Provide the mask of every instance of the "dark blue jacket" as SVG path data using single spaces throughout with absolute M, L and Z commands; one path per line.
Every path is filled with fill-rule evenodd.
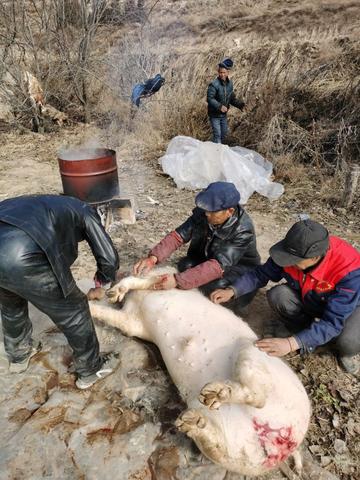
M 141 98 L 152 96 L 152 95 L 160 90 L 161 86 L 165 83 L 165 79 L 158 73 L 155 77 L 147 80 L 144 83 L 136 84 L 133 89 L 131 98 L 133 103 L 138 107 L 140 106 L 140 102 Z
M 209 84 L 207 92 L 208 115 L 212 117 L 219 117 L 226 116 L 226 113 L 221 112 L 220 109 L 222 105 L 228 108 L 231 104 L 237 108 L 242 109 L 245 105 L 242 99 L 237 99 L 233 90 L 233 84 L 229 77 L 226 81 L 222 81 L 219 77 L 213 81 Z
M 263 287 L 270 281 L 278 282 L 282 279 L 286 280 L 289 287 L 300 293 L 304 304 L 312 311 L 318 312 L 319 321 L 314 322 L 306 329 L 295 335 L 302 352 L 311 352 L 316 347 L 326 343 L 340 334 L 344 326 L 346 320 L 360 304 L 360 253 L 345 241 L 337 237 L 330 237 L 330 247 L 322 261 L 314 268 L 306 273 L 294 267 L 279 267 L 270 257 L 265 264 L 257 267 L 252 271 L 242 276 L 232 285 L 236 297 L 240 296 L 259 288 Z

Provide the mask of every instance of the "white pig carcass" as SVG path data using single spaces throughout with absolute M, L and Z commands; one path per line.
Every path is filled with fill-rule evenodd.
M 246 323 L 229 310 L 213 303 L 196 290 L 184 291 L 177 289 L 161 291 L 150 290 L 158 270 L 147 278 L 129 277 L 123 279 L 107 292 L 111 302 L 120 301 L 128 291 L 123 308 L 91 302 L 90 307 L 93 317 L 119 329 L 128 336 L 135 336 L 155 343 L 160 350 L 168 370 L 188 408 L 176 421 L 177 427 L 193 439 L 205 456 L 228 470 L 246 475 L 261 475 L 278 466 L 290 455 L 295 454 L 307 431 L 310 415 L 310 406 L 306 392 L 296 375 L 283 361 L 259 351 L 253 344 L 257 337 Z

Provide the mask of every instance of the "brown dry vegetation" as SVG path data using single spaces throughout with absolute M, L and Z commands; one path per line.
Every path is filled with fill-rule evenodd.
M 78 59 L 85 33 L 71 7 L 69 21 L 64 23 L 45 22 L 44 11 L 37 12 L 34 6 L 55 5 L 55 1 L 25 0 L 14 4 L 28 8 L 27 31 L 21 30 L 21 22 L 17 23 L 16 43 L 9 23 L 0 16 L 0 78 L 9 71 L 16 75 L 22 69 L 28 69 L 41 80 L 48 101 L 68 114 L 74 122 L 87 118 L 102 128 L 111 145 L 153 164 L 174 135 L 188 135 L 204 140 L 210 138 L 205 99 L 206 85 L 215 75 L 216 63 L 225 56 L 231 56 L 236 64 L 232 76 L 237 92 L 245 97 L 247 108 L 241 113 L 234 109 L 230 113 L 230 142 L 257 150 L 274 163 L 276 178 L 286 186 L 286 193 L 274 208 L 261 198 L 252 199 L 251 207 L 264 215 L 275 212 L 279 220 L 299 211 L 307 211 L 331 226 L 334 233 L 347 233 L 355 245 L 360 246 L 360 231 L 358 225 L 359 196 L 349 210 L 341 206 L 344 177 L 350 164 L 359 164 L 360 72 L 360 3 L 352 0 L 174 0 L 118 1 L 110 2 L 96 26 L 86 58 L 81 64 Z M 297 356 L 290 361 L 301 377 L 313 401 L 314 413 L 307 444 L 314 447 L 312 452 L 318 459 L 330 457 L 326 468 L 344 480 L 360 479 L 359 408 L 359 387 L 347 376 L 334 371 L 334 358 L 324 355 L 301 359 Z M 30 127 L 30 115 L 19 79 L 12 87 L 15 94 L 10 99 L 14 108 L 14 119 L 2 124 L 3 128 L 15 132 Z M 131 86 L 160 72 L 167 82 L 156 95 L 143 101 L 139 109 L 130 104 Z M 349 456 L 334 451 L 335 439 L 346 440 Z M 33 140 L 37 151 L 41 150 L 41 140 Z M 169 224 L 163 219 L 160 227 L 165 230 Z M 2 6 L 11 6 L 13 1 L 4 1 Z M 45 129 L 53 131 L 55 127 L 49 124 Z M 4 92 L 4 84 L 0 84 L 0 94 Z
M 9 45 L 12 55 L 4 56 L 4 65 L 19 58 L 21 48 L 25 53 L 22 58 L 23 66 L 38 75 L 45 86 L 48 101 L 71 115 L 74 121 L 86 117 L 119 131 L 119 142 L 126 141 L 130 133 L 142 141 L 146 152 L 162 150 L 173 136 L 181 133 L 205 140 L 209 135 L 204 96 L 207 84 L 214 76 L 216 63 L 225 55 L 229 55 L 236 61 L 233 76 L 236 89 L 245 99 L 248 106 L 244 113 L 232 112 L 232 131 L 230 142 L 256 149 L 278 166 L 279 180 L 291 181 L 298 178 L 296 164 L 313 165 L 331 175 L 342 177 L 349 163 L 357 162 L 359 155 L 360 48 L 358 39 L 360 30 L 355 21 L 359 16 L 359 4 L 353 1 L 231 1 L 164 1 L 146 2 L 144 8 L 129 7 L 130 2 L 111 2 L 119 8 L 112 15 L 104 8 L 90 26 L 94 31 L 90 36 L 84 32 L 84 25 L 74 14 L 73 9 L 68 8 L 68 21 L 61 22 L 57 10 L 51 11 L 43 32 L 44 15 L 38 14 L 33 5 L 45 3 L 31 1 L 26 21 L 32 23 L 29 31 L 19 28 L 16 34 L 23 43 Z M 129 104 L 132 85 L 159 72 L 166 77 L 167 83 L 156 96 L 144 102 L 139 110 Z M 90 42 L 83 59 L 83 42 Z M 31 36 L 32 42 L 28 52 L 25 47 Z
M 179 134 L 188 135 L 201 139 L 210 138 L 204 95 L 208 82 L 214 77 L 214 68 L 218 60 L 226 54 L 235 60 L 233 78 L 237 91 L 244 96 L 248 106 L 244 112 L 232 111 L 230 115 L 232 129 L 229 141 L 257 150 L 274 163 L 277 179 L 310 193 L 323 177 L 325 185 L 318 200 L 341 208 L 341 191 L 345 174 L 350 164 L 358 163 L 359 153 L 360 48 L 359 29 L 355 19 L 359 17 L 360 9 L 358 3 L 349 1 L 315 2 L 276 1 L 238 2 L 230 1 L 219 2 L 210 1 L 190 2 L 159 2 L 152 13 L 151 21 L 120 36 L 110 49 L 108 75 L 113 93 L 123 102 L 116 102 L 118 109 L 116 117 L 106 107 L 102 117 L 110 116 L 114 128 L 120 130 L 120 142 L 127 141 L 130 134 L 135 136 L 147 154 L 163 150 L 170 138 Z M 153 75 L 161 70 L 168 82 L 157 95 L 144 103 L 139 110 L 129 106 L 127 97 L 134 82 Z

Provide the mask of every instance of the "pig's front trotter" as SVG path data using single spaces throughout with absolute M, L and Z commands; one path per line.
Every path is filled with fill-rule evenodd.
M 111 303 L 117 303 L 122 301 L 125 295 L 128 291 L 128 290 L 125 286 L 121 286 L 118 284 L 106 291 L 106 296 L 108 297 L 108 301 Z
M 231 386 L 223 382 L 212 382 L 205 385 L 202 389 L 199 396 L 199 401 L 206 406 L 211 409 L 218 409 L 222 403 L 228 403 L 231 399 Z

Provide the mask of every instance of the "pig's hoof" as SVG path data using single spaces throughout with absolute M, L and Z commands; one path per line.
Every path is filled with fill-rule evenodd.
M 213 382 L 205 385 L 202 389 L 199 396 L 199 401 L 211 409 L 218 409 L 221 405 L 223 403 L 229 402 L 231 395 L 231 390 L 230 386 L 222 382 Z
M 113 286 L 115 287 L 113 287 L 106 291 L 106 296 L 107 296 L 110 303 L 114 303 L 121 302 L 128 290 L 124 287 Z
M 197 430 L 202 429 L 206 426 L 206 420 L 204 416 L 198 411 L 194 409 L 190 409 L 183 412 L 178 418 L 175 422 L 175 426 L 182 432 L 187 434 L 196 432 Z

